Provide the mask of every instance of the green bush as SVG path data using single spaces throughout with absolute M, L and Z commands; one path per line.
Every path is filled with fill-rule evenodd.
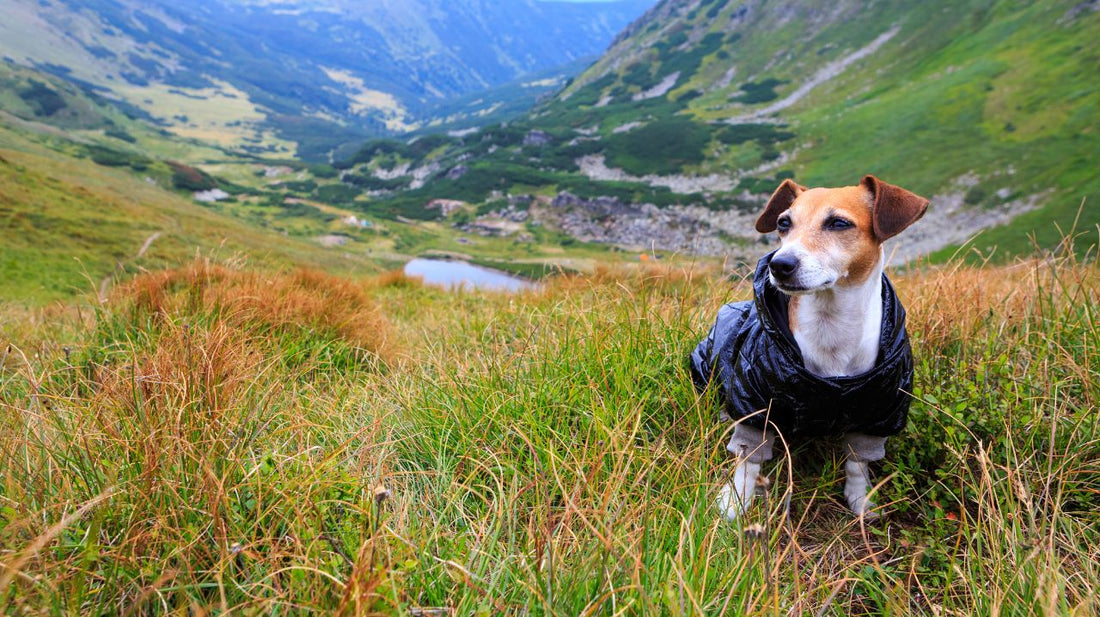
M 747 82 L 741 85 L 740 90 L 742 94 L 736 96 L 731 100 L 746 104 L 756 104 L 771 101 L 779 97 L 774 88 L 787 82 L 787 80 L 780 80 L 772 78 L 768 78 L 760 82 Z
M 36 116 L 43 117 L 50 117 L 68 106 L 63 97 L 44 83 L 34 80 L 30 80 L 30 86 L 19 91 L 18 96 L 31 106 Z
M 310 174 L 317 178 L 324 179 L 330 179 L 335 178 L 340 174 L 334 166 L 326 164 L 312 164 L 307 167 Z
M 219 187 L 217 181 L 203 171 L 187 165 L 178 162 L 168 161 L 167 164 L 172 170 L 172 182 L 174 187 L 178 189 L 192 191 L 204 191 Z
M 129 166 L 134 158 L 128 153 L 97 145 L 87 146 L 87 151 L 91 159 L 97 164 L 104 166 L 114 167 Z
M 658 71 L 658 81 L 666 76 L 680 71 L 681 79 L 688 78 L 696 73 L 704 58 L 718 51 L 723 44 L 724 34 L 720 32 L 712 32 L 703 37 L 697 44 L 684 51 L 667 50 L 660 55 L 662 63 Z
M 965 204 L 970 205 L 976 205 L 980 204 L 986 200 L 988 196 L 987 192 L 981 184 L 976 184 L 968 189 L 964 197 Z
M 741 144 L 750 141 L 754 141 L 763 146 L 788 140 L 796 136 L 790 131 L 780 130 L 786 126 L 765 123 L 731 124 L 718 131 L 715 136 L 720 142 L 728 144 Z
M 709 126 L 697 124 L 686 118 L 674 117 L 655 121 L 632 131 L 607 138 L 605 151 L 610 165 L 621 168 L 634 175 L 679 173 L 685 165 L 698 164 L 704 160 L 706 146 L 711 133 Z
M 129 143 L 135 143 L 137 139 L 123 129 L 115 127 L 111 127 L 105 131 L 105 135 Z
M 281 184 L 283 188 L 291 192 L 303 194 L 307 194 L 313 192 L 318 186 L 316 182 L 312 180 L 303 180 L 301 181 L 288 181 Z
M 362 193 L 357 188 L 343 184 L 332 184 L 318 187 L 314 193 L 314 197 L 319 201 L 330 204 L 345 204 L 353 201 Z

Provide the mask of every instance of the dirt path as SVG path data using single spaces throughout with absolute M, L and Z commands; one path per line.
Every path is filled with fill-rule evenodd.
M 895 27 L 876 38 L 872 42 L 860 49 L 848 55 L 829 63 L 820 69 L 809 79 L 803 83 L 793 92 L 784 98 L 758 110 L 726 120 L 728 124 L 736 124 L 755 121 L 779 111 L 794 105 L 815 88 L 838 76 L 852 64 L 872 54 L 899 32 L 899 28 Z

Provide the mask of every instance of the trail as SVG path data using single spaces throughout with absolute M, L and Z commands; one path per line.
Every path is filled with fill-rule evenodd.
M 725 120 L 728 124 L 737 124 L 759 120 L 778 111 L 785 109 L 797 103 L 814 89 L 839 75 L 852 64 L 872 54 L 899 32 L 899 28 L 895 27 L 881 35 L 864 47 L 819 69 L 812 77 L 803 83 L 793 92 L 784 98 L 769 105 L 753 112 Z

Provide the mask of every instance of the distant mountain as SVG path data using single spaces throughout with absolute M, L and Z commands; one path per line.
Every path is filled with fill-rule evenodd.
M 625 30 L 603 57 L 558 94 L 520 121 L 470 134 L 435 138 L 430 149 L 416 144 L 370 144 L 349 162 L 355 172 L 406 177 L 409 186 L 371 205 L 377 213 L 413 217 L 430 199 L 458 199 L 485 205 L 475 221 L 456 220 L 462 229 L 481 229 L 507 213 L 505 206 L 531 209 L 530 219 L 584 239 L 638 248 L 656 247 L 689 252 L 751 254 L 758 251 L 752 215 L 784 177 L 810 185 L 854 184 L 869 172 L 933 198 L 926 220 L 899 239 L 897 260 L 954 247 L 980 231 L 977 248 L 998 247 L 1003 255 L 1031 251 L 1034 245 L 1053 248 L 1074 224 L 1095 242 L 1100 216 L 1100 84 L 1095 77 L 1100 58 L 1100 1 L 1069 0 L 1027 3 L 1004 0 L 855 1 L 775 0 L 663 0 Z M 424 210 L 420 217 L 439 217 L 439 211 Z
M 254 151 L 277 151 L 295 141 L 305 155 L 316 156 L 330 146 L 336 131 L 346 139 L 408 128 L 451 99 L 511 82 L 524 75 L 544 71 L 600 54 L 618 31 L 652 4 L 652 0 L 625 0 L 596 3 L 543 2 L 532 0 L 193 0 L 0 0 L 0 54 L 10 61 L 47 70 L 141 109 L 167 128 L 182 135 L 251 146 Z M 530 86 L 545 91 L 560 84 L 561 77 Z

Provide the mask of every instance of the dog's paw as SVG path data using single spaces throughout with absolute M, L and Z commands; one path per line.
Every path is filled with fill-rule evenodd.
M 740 495 L 738 495 L 732 483 L 727 483 L 721 487 L 716 501 L 716 505 L 724 519 L 729 522 L 735 522 L 739 520 L 747 508 Z
M 868 521 L 872 521 L 877 519 L 881 516 L 876 509 L 877 505 L 864 495 L 845 495 L 850 509 L 857 517 L 861 517 Z

